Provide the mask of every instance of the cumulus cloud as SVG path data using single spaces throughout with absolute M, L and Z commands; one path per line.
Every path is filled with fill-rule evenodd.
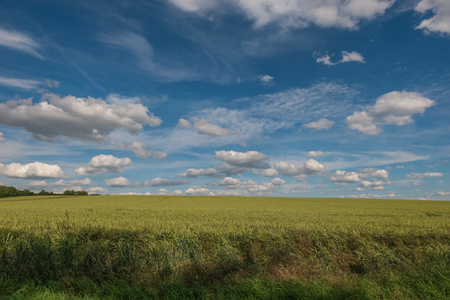
M 231 1 L 229 5 L 235 12 L 243 14 L 254 23 L 255 28 L 262 27 L 270 23 L 275 24 L 283 28 L 297 28 L 306 27 L 310 24 L 314 24 L 322 27 L 332 27 L 356 29 L 360 20 L 369 20 L 383 14 L 392 4 L 394 0 L 351 0 L 343 2 L 336 0 L 294 0 L 257 0 L 253 1 L 241 0 Z M 180 0 L 170 0 L 174 5 L 183 10 L 191 12 L 202 12 L 209 11 L 224 10 L 222 1 L 217 0 L 213 1 L 195 0 L 182 1 Z
M 226 163 L 221 166 L 217 168 L 216 169 L 227 176 L 236 175 L 241 175 L 241 174 L 249 171 L 249 168 L 236 166 Z
M 110 187 L 128 187 L 133 185 L 131 181 L 126 178 L 122 177 L 116 177 L 118 178 L 108 179 L 105 181 L 107 186 Z
M 352 183 L 361 181 L 357 173 L 353 172 L 350 172 L 338 170 L 337 171 L 329 176 L 329 180 L 333 182 L 338 185 L 343 185 L 348 183 Z
M 60 167 L 61 166 L 47 164 L 40 162 L 35 162 L 22 165 L 23 164 L 17 163 L 8 164 L 6 165 L 0 164 L 0 174 L 13 178 L 35 179 L 50 178 L 60 178 L 64 176 L 64 174 Z
M 396 91 L 385 94 L 379 98 L 378 98 L 374 106 L 368 107 L 366 111 L 360 111 L 356 112 L 352 115 L 347 117 L 346 121 L 350 129 L 354 130 L 358 130 L 367 135 L 377 135 L 382 131 L 374 122 L 383 122 L 399 126 L 413 123 L 412 114 L 424 113 L 425 109 L 434 105 L 434 101 L 424 97 L 417 93 L 411 92 L 400 92 Z
M 306 155 L 306 156 L 311 157 L 323 156 L 324 154 L 325 153 L 319 150 L 317 151 L 308 151 Z
M 387 184 L 386 182 L 382 181 L 376 181 L 372 182 L 363 180 L 363 181 L 360 182 L 361 185 L 368 188 L 377 190 L 381 190 L 384 189 L 384 185 Z
M 133 142 L 131 146 L 128 149 L 134 152 L 138 157 L 145 158 L 149 157 L 151 154 L 151 152 L 145 149 L 145 144 L 142 142 Z
M 0 85 L 28 90 L 37 88 L 41 83 L 41 82 L 34 80 L 24 79 L 12 78 L 0 77 Z
M 364 179 L 366 179 L 370 177 L 373 177 L 377 179 L 384 180 L 389 180 L 389 175 L 387 171 L 383 169 L 367 168 L 363 168 L 365 169 L 360 169 L 358 173 L 359 178 Z
M 63 187 L 80 185 L 83 186 L 87 186 L 92 184 L 92 181 L 88 178 L 84 178 L 86 179 L 78 180 L 60 180 L 52 183 L 48 183 L 44 180 L 40 181 L 34 181 L 28 184 L 27 183 L 27 188 L 34 189 L 39 189 L 51 187 Z
M 123 168 L 132 165 L 131 159 L 127 157 L 125 158 L 119 158 L 109 155 L 100 154 L 100 155 L 93 157 L 86 168 L 81 167 L 76 169 L 75 173 L 80 176 L 89 175 L 97 175 L 103 173 L 110 172 L 119 173 L 123 171 Z
M 108 191 L 105 189 L 101 187 L 91 187 L 93 188 L 88 188 L 86 191 L 90 194 L 99 194 L 103 195 L 108 194 Z
M 33 134 L 36 139 L 46 141 L 54 141 L 56 137 L 60 136 L 68 138 L 74 138 L 92 141 L 102 141 L 106 140 L 106 136 L 115 130 L 121 128 L 125 129 L 132 134 L 138 134 L 142 129 L 143 125 L 156 126 L 160 125 L 161 119 L 148 113 L 148 109 L 141 104 L 130 103 L 126 104 L 108 104 L 103 99 L 87 98 L 78 98 L 73 96 L 69 96 L 62 98 L 54 94 L 43 94 L 41 102 L 34 104 L 30 101 L 17 100 L 11 100 L 5 103 L 0 103 L 0 124 L 9 126 L 22 128 Z
M 175 175 L 179 177 L 192 178 L 196 178 L 202 176 L 217 177 L 221 177 L 217 170 L 213 168 L 202 169 L 198 169 L 189 168 L 186 172 L 178 174 Z
M 424 19 L 415 29 L 422 29 L 427 33 L 434 32 L 446 34 L 450 34 L 450 2 L 447 0 L 422 0 L 416 6 L 415 10 L 423 14 L 427 13 L 430 10 L 433 14 L 432 18 Z
M 188 183 L 188 181 L 184 180 L 175 180 L 165 179 L 158 177 L 156 178 L 155 178 L 150 181 L 146 181 L 141 184 L 144 186 L 150 186 L 154 187 L 165 186 L 173 186 L 182 185 Z
M 230 134 L 229 130 L 216 125 L 212 124 L 207 120 L 203 119 L 193 118 L 194 122 L 193 126 L 197 129 L 200 134 L 204 134 L 212 136 L 226 136 Z
M 178 123 L 177 126 L 177 127 L 186 128 L 191 127 L 192 125 L 189 121 L 183 118 L 180 118 Z
M 209 196 L 213 196 L 214 194 L 206 188 L 199 188 L 191 187 L 185 190 L 185 194 L 192 195 L 198 195 Z
M 439 196 L 450 196 L 450 192 L 440 191 L 439 190 L 436 194 Z
M 329 55 L 325 55 L 321 57 L 318 57 L 316 60 L 317 63 L 322 63 L 329 66 L 333 66 L 338 64 L 350 62 L 357 62 L 364 63 L 364 58 L 360 53 L 353 51 L 352 52 L 342 51 L 342 59 L 339 61 L 333 63 L 330 56 Z
M 304 163 L 295 165 L 287 162 L 276 162 L 275 167 L 278 171 L 280 173 L 287 176 L 294 176 L 300 179 L 305 179 L 306 176 L 319 174 L 324 168 L 322 164 L 313 159 L 311 159 Z
M 278 171 L 275 170 L 270 168 L 271 169 L 258 170 L 253 172 L 254 174 L 258 174 L 262 175 L 266 177 L 273 177 L 279 174 Z
M 285 184 L 285 181 L 279 178 L 275 178 L 269 182 L 265 182 L 261 185 L 256 182 L 252 180 L 244 181 L 230 177 L 226 177 L 218 183 L 214 183 L 213 185 L 226 187 L 228 189 L 236 189 L 245 190 L 251 193 L 260 192 L 266 192 L 274 189 L 280 186 Z
M 153 151 L 152 154 L 152 158 L 158 160 L 162 161 L 163 160 L 167 157 L 168 153 L 164 151 Z
M 226 151 L 222 150 L 220 151 L 215 151 L 215 156 L 216 158 L 225 162 L 233 166 L 248 168 L 262 169 L 266 169 L 270 168 L 270 164 L 268 162 L 268 157 L 260 152 L 254 151 L 248 151 L 244 153 L 235 151 Z
M 7 30 L 0 27 L 0 46 L 4 46 L 24 53 L 32 55 L 40 59 L 43 59 L 43 55 L 39 54 L 38 50 L 40 46 L 34 39 L 27 34 L 11 30 Z
M 271 76 L 266 74 L 267 75 L 261 75 L 263 74 L 259 75 L 257 76 L 259 77 L 257 77 L 263 85 L 273 85 L 274 81 L 274 77 Z
M 435 172 L 427 172 L 425 173 L 411 173 L 406 175 L 406 178 L 411 179 L 418 179 L 429 178 L 444 177 L 444 175 L 443 173 Z
M 325 119 L 320 119 L 319 121 L 313 122 L 308 123 L 303 125 L 305 127 L 317 130 L 327 130 L 332 127 L 335 123 L 332 121 Z

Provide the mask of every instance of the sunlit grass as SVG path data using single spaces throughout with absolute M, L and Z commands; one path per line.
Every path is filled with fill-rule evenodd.
M 450 203 L 433 201 L 346 199 L 155 196 L 104 196 L 52 197 L 31 197 L 7 198 L 0 200 L 0 281 L 4 283 L 9 280 L 29 287 L 30 281 L 49 292 L 49 287 L 57 283 L 54 293 L 64 293 L 60 296 L 100 297 L 107 292 L 99 288 L 112 281 L 121 282 L 123 289 L 165 298 L 179 288 L 181 293 L 196 291 L 205 297 L 228 299 L 243 293 L 247 295 L 269 295 L 279 289 L 279 293 L 303 293 L 328 295 L 335 298 L 359 295 L 368 299 L 377 299 L 393 294 L 402 299 L 450 296 Z M 4 285 L 2 293 L 6 295 L 25 295 Z M 86 282 L 81 288 L 79 282 Z

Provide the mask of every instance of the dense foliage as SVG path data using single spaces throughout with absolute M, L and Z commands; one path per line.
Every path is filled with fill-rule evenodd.
M 27 189 L 23 190 L 19 190 L 14 187 L 4 186 L 0 185 L 0 198 L 13 197 L 27 196 L 40 195 L 57 195 L 52 192 L 48 192 L 44 190 L 41 190 L 41 192 L 37 193 L 32 192 Z M 81 191 L 67 190 L 62 194 L 67 195 L 82 195 L 84 196 L 89 194 L 85 191 Z
M 441 299 L 450 297 L 450 202 L 440 202 L 349 199 L 309 199 L 218 197 L 132 196 L 66 197 L 21 197 L 18 201 L 0 200 L 0 294 L 36 298 L 45 298 L 42 293 L 57 294 L 62 299 L 73 297 L 96 299 L 192 298 L 203 299 L 391 299 Z

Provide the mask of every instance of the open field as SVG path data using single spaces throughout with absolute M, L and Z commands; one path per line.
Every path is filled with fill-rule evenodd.
M 0 198 L 0 294 L 15 299 L 52 297 L 56 299 L 84 298 L 88 299 L 107 298 L 174 298 L 251 299 L 304 297 L 308 299 L 444 299 L 450 297 L 450 202 L 396 200 L 221 197 L 155 196 L 81 196 L 74 197 L 52 196 L 35 197 Z

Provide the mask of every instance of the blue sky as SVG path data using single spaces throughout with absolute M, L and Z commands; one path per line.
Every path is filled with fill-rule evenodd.
M 3 1 L 0 10 L 0 184 L 30 189 L 60 192 L 71 189 L 103 194 L 157 194 L 388 198 L 449 200 L 450 104 L 450 4 L 447 0 L 228 0 L 112 1 L 25 1 Z

